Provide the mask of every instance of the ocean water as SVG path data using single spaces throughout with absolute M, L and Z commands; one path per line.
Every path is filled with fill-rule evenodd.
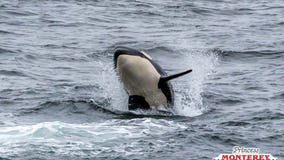
M 138 160 L 153 159 L 162 160 L 211 159 L 222 153 L 230 153 L 233 146 L 253 147 L 260 148 L 261 153 L 270 153 L 279 159 L 284 159 L 284 4 L 282 0 L 242 0 L 236 1 L 218 0 L 214 1 L 204 0 L 182 0 L 132 1 L 128 0 L 114 1 L 87 0 L 0 0 L 0 159 L 10 160 L 33 159 L 53 160 L 58 159 L 107 159 L 111 160 L 126 159 Z M 193 72 L 179 79 L 172 81 L 175 93 L 175 110 L 171 115 L 154 111 L 142 111 L 128 112 L 127 107 L 127 96 L 117 78 L 113 69 L 113 51 L 116 46 L 125 46 L 145 51 L 170 74 L 192 68 Z

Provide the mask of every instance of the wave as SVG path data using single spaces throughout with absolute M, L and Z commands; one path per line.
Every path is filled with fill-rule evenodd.
M 277 142 L 281 141 L 284 142 L 283 140 L 284 134 L 279 133 L 277 134 L 267 136 L 263 136 L 260 138 L 255 138 L 254 140 L 258 142 L 264 142 L 271 143 L 273 141 L 277 141 Z
M 25 141 L 29 139 L 22 139 L 23 136 L 27 137 L 32 137 L 36 138 L 40 137 L 53 138 L 60 140 L 65 136 L 60 133 L 69 133 L 71 134 L 75 132 L 75 136 L 80 136 L 80 134 L 76 134 L 76 132 L 82 133 L 81 129 L 86 131 L 85 132 L 93 135 L 94 137 L 99 135 L 95 133 L 108 134 L 108 132 L 113 133 L 121 134 L 120 131 L 125 130 L 122 128 L 128 129 L 129 132 L 134 132 L 128 135 L 130 136 L 139 137 L 146 133 L 147 134 L 159 135 L 165 133 L 169 131 L 175 131 L 179 129 L 183 130 L 187 128 L 183 123 L 179 123 L 172 121 L 162 119 L 142 118 L 136 119 L 129 119 L 125 120 L 117 119 L 112 119 L 101 122 L 84 123 L 82 124 L 66 123 L 58 121 L 49 122 L 45 122 L 29 125 L 23 125 L 7 127 L 2 127 L 0 132 L 1 142 L 4 143 L 6 138 L 11 137 L 15 137 L 12 139 L 20 141 Z M 147 129 L 153 129 L 156 131 L 150 130 L 144 130 L 144 133 L 135 132 L 135 129 Z M 105 137 L 105 140 L 112 139 L 119 139 L 120 135 L 119 137 L 113 136 L 115 137 Z M 98 141 L 104 140 L 98 137 L 91 140 Z
M 65 113 L 84 114 L 87 114 L 89 111 L 90 110 L 98 111 L 104 113 L 109 113 L 113 114 L 115 113 L 110 110 L 106 109 L 110 104 L 108 99 L 104 99 L 101 101 L 94 101 L 90 99 L 91 100 L 63 100 L 47 101 L 43 103 L 42 103 L 36 107 L 33 108 L 21 109 L 20 112 L 21 115 L 34 113 L 38 114 L 46 112 L 56 113 L 60 112 Z
M 0 48 L 0 54 L 5 53 L 17 53 L 15 51 L 8 49 Z
M 151 147 L 156 150 L 161 150 L 165 147 L 175 145 L 172 143 L 168 144 L 167 139 L 163 140 L 153 140 L 152 137 L 160 137 L 169 134 L 173 134 L 177 132 L 185 131 L 188 128 L 182 123 L 160 119 L 144 118 L 137 118 L 139 119 L 119 120 L 114 119 L 101 122 L 84 123 L 82 124 L 66 123 L 57 121 L 38 123 L 30 125 L 20 125 L 8 127 L 2 127 L 0 131 L 0 156 L 6 158 L 18 158 L 19 155 L 26 155 L 25 158 L 30 159 L 44 154 L 45 158 L 51 156 L 58 156 L 62 158 L 61 156 L 87 158 L 105 156 L 111 156 L 110 153 L 117 154 L 137 154 L 139 151 L 144 153 L 143 149 L 150 143 Z
M 265 109 L 259 112 L 255 112 L 254 115 L 249 121 L 255 122 L 264 121 L 279 120 L 284 119 L 284 114 L 279 112 L 274 112 L 268 109 Z
M 13 32 L 4 30 L 0 30 L 0 36 L 1 34 L 4 35 L 8 34 L 7 35 L 9 34 L 16 35 L 23 35 L 15 32 Z M 1 52 L 0 51 L 0 53 L 1 53 Z
M 207 145 L 211 145 L 212 143 L 216 143 L 225 144 L 230 146 L 243 145 L 247 145 L 248 141 L 248 140 L 243 138 L 243 137 L 235 135 L 234 133 L 227 134 L 221 133 L 209 133 L 211 134 L 205 133 L 207 134 L 202 134 L 197 137 L 198 138 L 202 140 L 207 143 L 210 143 Z
M 83 121 L 87 119 L 88 122 L 96 121 L 96 120 L 113 118 L 124 119 L 141 118 L 148 117 L 157 118 L 178 117 L 173 114 L 174 113 L 154 110 L 140 110 L 130 111 L 116 110 L 111 107 L 111 100 L 107 99 L 97 100 L 97 101 L 91 99 L 87 100 L 68 100 L 48 101 L 41 104 L 36 107 L 32 108 L 24 108 L 20 110 L 17 116 L 32 116 L 30 115 L 41 117 L 42 119 L 41 121 L 45 120 L 44 116 L 49 119 L 67 121 L 69 122 L 69 116 L 70 120 L 75 119 L 79 117 L 84 118 L 79 121 L 85 122 Z
M 13 71 L 9 70 L 0 70 L 0 75 L 11 76 L 17 76 L 24 77 L 28 77 L 28 76 L 20 71 L 11 70 Z
M 213 52 L 217 54 L 222 57 L 229 58 L 250 58 L 263 57 L 267 58 L 268 57 L 272 57 L 276 59 L 282 57 L 284 57 L 284 51 L 275 51 L 271 50 L 255 51 L 232 51 L 224 50 L 217 48 L 213 49 L 209 49 Z
M 9 16 L 9 14 L 15 16 L 32 16 L 37 15 L 37 14 L 30 11 L 26 11 L 12 10 L 6 10 L 6 12 Z
M 252 124 L 248 122 L 238 121 L 227 121 L 229 122 L 224 122 L 220 123 L 221 125 L 230 126 L 246 126 Z

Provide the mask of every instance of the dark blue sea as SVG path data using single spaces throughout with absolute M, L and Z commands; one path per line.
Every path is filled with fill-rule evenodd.
M 279 160 L 284 159 L 284 0 L 278 0 L 166 0 L 119 0 L 0 0 L 0 159 L 7 160 L 119 160 L 205 160 L 212 159 L 223 153 L 232 153 L 232 147 L 237 146 L 252 148 L 260 148 L 260 152 L 271 154 Z M 117 77 L 113 66 L 113 53 L 116 46 L 124 46 L 147 52 L 169 75 L 192 68 L 193 72 L 183 77 L 172 81 L 175 97 L 174 113 L 167 114 L 156 111 L 128 111 L 127 106 L 128 97 Z

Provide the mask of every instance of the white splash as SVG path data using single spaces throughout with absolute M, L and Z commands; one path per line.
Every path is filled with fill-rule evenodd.
M 218 58 L 216 54 L 215 54 L 210 51 L 203 50 L 197 49 L 199 50 L 190 49 L 192 50 L 185 49 L 181 49 L 183 55 L 180 57 L 184 57 L 179 61 L 181 68 L 194 70 L 188 75 L 181 78 L 174 83 L 175 93 L 175 109 L 178 115 L 189 116 L 191 117 L 201 115 L 207 107 L 203 103 L 202 93 L 204 92 L 205 82 L 208 77 L 212 72 L 218 62 Z
M 103 88 L 103 92 L 100 94 L 105 98 L 110 99 L 110 101 L 112 109 L 124 111 L 127 111 L 128 109 L 128 97 L 126 93 L 123 89 L 123 87 L 117 76 L 116 72 L 115 72 L 113 63 L 107 62 L 98 62 L 99 67 L 102 68 L 101 74 L 101 78 L 99 80 L 99 85 Z

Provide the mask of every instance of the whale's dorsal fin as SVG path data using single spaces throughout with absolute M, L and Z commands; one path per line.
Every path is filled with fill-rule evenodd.
M 161 76 L 158 84 L 158 87 L 161 88 L 166 82 L 179 77 L 189 73 L 192 72 L 192 69 L 189 69 L 189 70 L 175 74 L 168 76 Z

